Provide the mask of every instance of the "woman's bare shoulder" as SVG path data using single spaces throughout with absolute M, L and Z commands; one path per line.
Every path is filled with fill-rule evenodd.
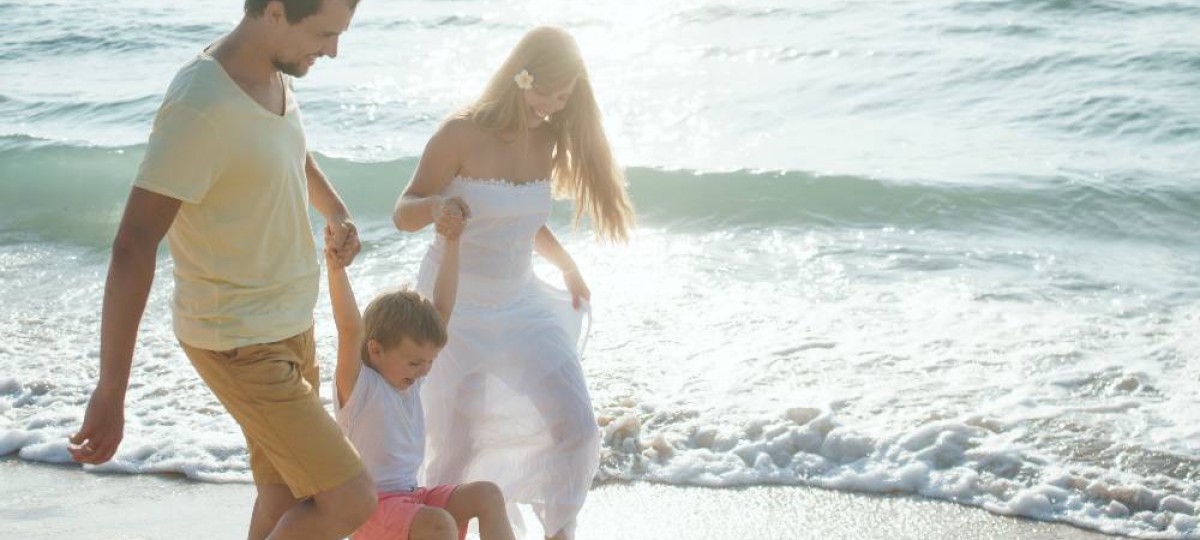
M 458 144 L 476 144 L 487 135 L 480 127 L 480 126 L 469 118 L 461 116 L 455 116 L 445 121 L 439 128 L 434 138 L 442 138 Z

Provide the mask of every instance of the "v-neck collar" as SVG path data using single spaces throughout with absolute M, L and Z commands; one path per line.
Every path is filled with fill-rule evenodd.
M 284 100 L 284 106 L 282 114 L 269 109 L 251 95 L 226 71 L 224 67 L 210 52 L 211 46 L 200 53 L 200 58 L 206 61 L 212 62 L 223 78 L 230 84 L 246 99 L 253 103 L 259 111 L 263 113 L 279 119 L 285 119 L 295 108 L 295 102 L 286 81 L 284 80 L 282 72 L 276 71 L 276 74 L 280 81 Z

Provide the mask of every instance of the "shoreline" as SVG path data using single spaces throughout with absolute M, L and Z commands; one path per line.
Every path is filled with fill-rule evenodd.
M 681 538 L 703 540 L 751 538 L 845 540 L 869 538 L 896 540 L 957 539 L 1102 540 L 1118 537 L 1061 524 L 991 514 L 984 510 L 931 499 L 834 491 L 802 486 L 752 486 L 736 488 L 712 488 L 644 483 L 604 483 L 593 488 L 579 520 L 577 540 Z M 244 538 L 254 495 L 251 483 L 204 483 L 173 475 L 137 475 L 88 473 L 76 466 L 28 462 L 11 455 L 0 457 L 0 483 L 8 488 L 0 505 L 0 519 L 8 537 L 26 539 L 71 537 L 77 539 Z M 532 534 L 538 530 L 537 524 L 528 522 Z

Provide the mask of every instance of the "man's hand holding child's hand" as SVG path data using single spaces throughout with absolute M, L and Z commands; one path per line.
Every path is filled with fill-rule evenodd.
M 345 268 L 348 264 L 344 253 L 339 253 L 338 248 L 339 244 L 335 234 L 328 225 L 324 230 L 324 253 L 328 269 L 332 270 Z M 346 233 L 346 238 L 342 240 L 342 246 L 347 244 L 358 246 L 359 242 L 356 229 L 352 229 Z M 352 261 L 353 256 L 349 257 Z M 354 253 L 357 254 L 357 248 Z

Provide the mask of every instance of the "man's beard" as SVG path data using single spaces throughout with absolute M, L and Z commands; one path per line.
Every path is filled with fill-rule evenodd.
M 298 78 L 306 75 L 308 71 L 308 66 L 299 63 L 291 62 L 286 62 L 273 58 L 272 63 L 275 69 L 287 75 Z

